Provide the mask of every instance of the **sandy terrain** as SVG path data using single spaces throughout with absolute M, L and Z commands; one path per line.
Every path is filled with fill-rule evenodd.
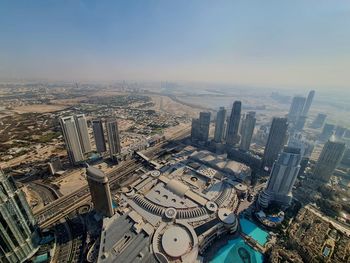
M 33 113 L 31 112 L 39 113 L 43 113 L 59 111 L 64 109 L 68 107 L 69 106 L 63 105 L 57 105 L 39 104 L 36 104 L 32 105 L 28 105 L 16 107 L 12 110 L 15 112 L 20 114 L 25 113 Z
M 200 110 L 195 108 L 190 107 L 174 101 L 168 97 L 167 96 L 153 95 L 151 97 L 154 103 L 155 103 L 154 110 L 163 111 L 173 114 L 192 117 L 198 117 Z
M 0 163 L 0 167 L 4 169 L 8 167 L 15 166 L 23 162 L 41 161 L 46 157 L 50 156 L 52 154 L 58 155 L 62 155 L 66 154 L 66 151 L 62 149 L 57 149 L 57 147 L 52 145 L 48 145 L 40 148 L 34 151 L 30 150 L 29 152 L 25 154 L 7 161 L 1 162 Z

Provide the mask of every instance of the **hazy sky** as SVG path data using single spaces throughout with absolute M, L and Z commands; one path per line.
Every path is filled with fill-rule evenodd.
M 152 0 L 95 1 L 89 0 L 36 0 L 30 1 L 0 0 L 0 79 L 36 78 L 58 80 L 186 80 L 242 84 L 282 86 L 349 87 L 350 79 L 350 0 L 324 0 L 255 0 L 230 1 Z

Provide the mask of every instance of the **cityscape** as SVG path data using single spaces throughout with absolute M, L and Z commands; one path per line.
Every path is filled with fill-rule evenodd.
M 320 72 L 304 80 L 302 73 L 295 85 L 294 76 L 281 74 L 275 84 L 268 84 L 259 74 L 228 81 L 208 78 L 206 70 L 199 75 L 184 64 L 178 68 L 179 76 L 167 75 L 167 66 L 159 66 L 155 57 L 141 70 L 135 66 L 132 78 L 121 69 L 115 77 L 102 74 L 98 78 L 83 65 L 86 72 L 72 70 L 75 61 L 56 72 L 57 79 L 49 74 L 52 64 L 46 65 L 49 71 L 32 66 L 42 75 L 29 74 L 30 70 L 23 71 L 27 62 L 8 65 L 15 71 L 10 74 L 0 60 L 0 262 L 7 263 L 135 263 L 266 263 L 315 263 L 320 262 L 335 263 L 350 262 L 350 104 L 347 80 L 333 70 L 331 75 L 339 80 L 333 89 L 326 87 L 326 75 L 316 79 Z M 99 4 L 94 1 L 80 1 L 79 6 L 69 6 L 78 12 L 74 23 L 84 39 L 82 20 L 91 25 L 90 18 L 96 18 L 94 32 L 102 42 L 112 40 L 100 25 L 118 13 L 117 21 L 128 21 L 133 31 L 140 22 L 138 35 L 120 48 L 138 50 L 136 46 L 147 43 L 148 34 L 155 33 L 168 36 L 166 27 L 187 30 L 204 40 L 213 43 L 199 34 L 208 19 L 225 32 L 224 22 L 220 18 L 233 10 L 231 4 L 197 3 L 149 3 L 139 9 L 131 4 Z M 67 11 L 65 5 L 51 3 L 39 7 L 33 3 L 22 4 L 9 2 L 1 4 L 8 11 L 20 14 L 18 6 L 38 17 L 27 23 L 49 21 L 60 12 Z M 169 45 L 169 63 L 175 63 L 175 58 L 182 49 Z M 160 11 L 172 11 L 168 15 L 188 21 L 172 24 Z M 107 45 L 98 49 L 100 56 L 115 55 Z M 0 52 L 12 54 L 11 47 L 0 42 Z M 350 13 L 350 5 L 340 0 L 338 8 Z M 3 28 L 17 24 L 5 16 Z M 48 44 L 51 33 L 43 31 L 42 41 Z M 326 4 L 313 10 L 318 14 L 331 7 Z M 159 52 L 163 53 L 163 40 L 157 39 Z M 157 18 L 142 17 L 147 12 L 154 14 Z M 248 12 L 240 1 L 232 1 L 244 10 Z M 143 66 L 148 56 L 139 54 Z M 150 31 L 148 22 L 161 31 Z M 145 78 L 150 69 L 158 73 Z M 57 19 L 55 23 L 64 26 L 64 19 Z M 88 11 L 88 20 L 79 13 Z M 100 61 L 107 73 L 110 69 Z M 296 0 L 299 8 L 305 4 Z M 129 35 L 118 27 L 119 33 Z M 143 19 L 136 19 L 134 11 Z M 70 12 L 59 15 L 70 17 Z M 35 7 L 43 11 L 36 14 Z M 66 45 L 67 53 L 73 51 Z M 198 20 L 191 20 L 195 13 Z M 7 37 L 16 37 L 6 32 Z M 166 24 L 156 23 L 159 19 Z M 247 31 L 256 29 L 244 27 Z

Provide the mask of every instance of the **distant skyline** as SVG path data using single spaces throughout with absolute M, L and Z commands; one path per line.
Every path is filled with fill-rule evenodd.
M 307 0 L 283 1 L 279 0 L 205 1 L 164 0 L 134 1 L 101 1 L 83 0 L 79 1 L 39 0 L 31 1 L 3 0 L 0 4 L 0 81 L 31 79 L 90 81 L 112 81 L 121 80 L 152 81 L 186 81 L 213 82 L 258 86 L 305 87 L 320 89 L 345 89 L 349 87 L 350 79 L 350 0 Z

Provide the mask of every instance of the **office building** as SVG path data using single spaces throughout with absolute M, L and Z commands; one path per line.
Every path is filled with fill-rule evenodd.
M 303 111 L 306 99 L 305 97 L 297 96 L 295 96 L 292 101 L 288 115 L 288 122 L 292 125 L 294 126 L 296 123 L 298 119 L 301 115 Z
M 343 136 L 346 138 L 350 138 L 350 130 L 348 129 L 346 129 Z
M 350 166 L 350 148 L 347 148 L 344 152 L 344 154 L 342 158 L 341 163 L 345 165 Z
M 84 159 L 84 155 L 81 146 L 78 133 L 76 126 L 76 123 L 73 116 L 67 116 L 69 117 L 64 117 L 60 118 L 60 122 L 64 139 L 66 148 L 67 149 L 68 157 L 70 161 L 73 165 L 80 163 L 85 160 Z
M 116 155 L 118 155 L 121 151 L 121 147 L 119 133 L 117 120 L 115 118 L 111 118 L 107 120 L 106 119 L 106 124 L 107 134 L 108 144 L 110 156 L 111 159 L 115 159 Z
M 319 180 L 323 182 L 328 183 L 334 171 L 343 157 L 343 155 L 345 151 L 345 143 L 335 140 L 337 139 L 333 136 L 331 139 L 326 142 L 317 161 L 313 175 L 313 178 Z
M 200 128 L 199 132 L 200 130 L 199 136 L 200 134 L 200 140 L 205 142 L 208 141 L 209 135 L 210 123 L 211 113 L 209 112 L 200 112 L 199 122 Z
M 312 89 L 309 93 L 307 98 L 301 115 L 304 116 L 308 116 L 309 111 L 313 101 L 315 95 L 315 91 L 313 90 Z
M 238 143 L 239 143 L 240 138 L 238 133 L 239 129 L 240 120 L 241 116 L 241 101 L 235 101 L 233 104 L 233 105 L 227 129 L 226 136 L 226 144 L 232 146 L 237 144 Z
M 86 118 L 84 114 L 78 114 L 80 115 L 75 115 L 74 117 L 79 138 L 81 147 L 83 153 L 88 153 L 92 151 L 92 149 L 88 131 L 88 127 Z
M 322 132 L 319 137 L 319 140 L 322 141 L 327 141 L 333 134 L 335 127 L 335 125 L 326 123 L 323 128 Z
M 300 149 L 289 147 L 285 147 L 281 154 L 278 157 L 273 166 L 270 176 L 269 180 L 266 187 L 259 196 L 258 200 L 260 207 L 266 208 L 272 203 L 276 203 L 286 208 L 291 203 L 292 199 L 292 189 L 300 169 L 300 165 L 301 159 Z
M 241 130 L 241 138 L 240 149 L 244 151 L 248 151 L 250 147 L 251 141 L 254 131 L 256 120 L 255 116 L 255 112 L 248 112 L 245 116 L 244 120 L 242 121 Z
M 22 190 L 17 188 L 15 183 L 12 177 L 5 175 L 0 169 L 0 262 L 13 263 L 23 262 L 30 258 L 37 251 L 39 239 L 34 218 Z
M 322 128 L 326 120 L 327 116 L 326 114 L 320 113 L 319 113 L 314 120 L 310 126 L 310 127 L 314 129 L 318 129 Z
M 191 140 L 194 141 L 199 139 L 200 135 L 199 136 L 200 132 L 200 124 L 199 119 L 192 118 L 194 119 L 192 119 L 191 130 Z
M 89 166 L 86 170 L 87 179 L 88 183 L 93 204 L 96 212 L 105 217 L 110 217 L 114 214 L 111 195 L 108 178 L 102 171 L 94 167 Z
M 98 120 L 93 120 L 92 123 L 93 133 L 97 152 L 100 153 L 106 152 L 106 148 L 105 137 L 104 133 L 103 124 L 101 119 L 96 119 Z
M 300 153 L 302 157 L 307 157 L 307 158 L 311 157 L 311 155 L 314 149 L 314 144 L 313 142 L 308 140 L 300 133 L 295 133 L 291 136 L 290 137 L 288 143 L 288 147 L 296 148 L 300 149 Z
M 207 142 L 209 137 L 210 122 L 211 114 L 210 112 L 200 112 L 200 114 L 199 119 L 192 119 L 191 136 L 192 140 L 194 140 L 202 142 Z
M 345 128 L 341 126 L 337 126 L 335 129 L 334 135 L 338 138 L 339 138 L 339 139 L 343 137 L 346 131 L 346 128 Z
M 269 170 L 272 166 L 274 162 L 277 158 L 279 153 L 280 153 L 287 141 L 287 136 L 288 122 L 286 118 L 273 118 L 272 124 L 270 130 L 266 146 L 265 147 L 263 159 L 263 167 L 265 170 Z
M 224 139 L 225 120 L 226 118 L 226 110 L 224 107 L 220 107 L 220 108 L 217 114 L 216 121 L 214 136 L 214 141 L 217 143 L 221 143 Z

